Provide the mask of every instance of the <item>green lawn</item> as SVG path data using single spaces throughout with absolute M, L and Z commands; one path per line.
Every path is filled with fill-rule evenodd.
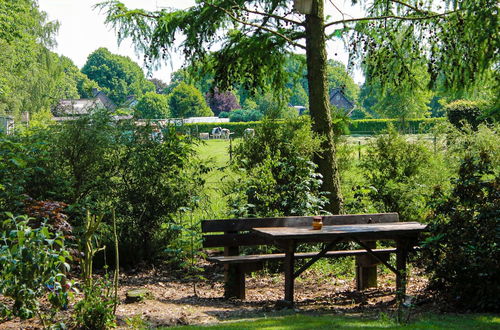
M 237 322 L 226 323 L 210 326 L 188 326 L 178 327 L 178 329 L 264 329 L 272 330 L 287 329 L 342 329 L 359 328 L 382 329 L 500 329 L 500 317 L 492 315 L 481 315 L 477 314 L 465 315 L 429 315 L 407 325 L 398 325 L 388 318 L 384 317 L 377 319 L 331 315 L 306 315 L 296 314 L 282 317 L 278 317 L 262 318 Z
M 229 148 L 230 144 L 229 140 L 215 139 L 210 140 L 202 141 L 197 148 L 200 158 L 204 160 L 208 160 L 212 161 L 215 166 L 220 168 L 221 167 L 228 165 L 230 159 L 229 154 Z M 233 140 L 233 147 L 236 143 Z

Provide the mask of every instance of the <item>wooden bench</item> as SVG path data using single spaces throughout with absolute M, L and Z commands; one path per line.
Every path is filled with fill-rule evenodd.
M 286 254 L 282 253 L 251 255 L 240 255 L 240 247 L 245 246 L 273 245 L 271 241 L 251 232 L 251 228 L 262 227 L 294 227 L 311 226 L 313 216 L 302 216 L 298 217 L 260 218 L 213 220 L 204 220 L 201 224 L 203 236 L 203 248 L 224 247 L 224 256 L 209 257 L 208 260 L 224 265 L 225 291 L 225 298 L 232 298 L 245 299 L 245 274 L 262 269 L 265 261 L 284 260 Z M 356 256 L 356 281 L 358 290 L 377 286 L 377 265 L 381 262 L 366 252 L 366 249 L 358 250 L 330 251 L 326 253 L 325 257 L 334 258 L 352 256 Z M 399 217 L 397 213 L 346 215 L 323 216 L 323 225 L 338 225 L 399 222 Z M 376 242 L 363 242 L 369 247 L 383 260 L 388 260 L 390 253 L 396 253 L 396 248 L 376 249 Z M 318 252 L 295 253 L 295 259 L 305 259 L 314 257 Z

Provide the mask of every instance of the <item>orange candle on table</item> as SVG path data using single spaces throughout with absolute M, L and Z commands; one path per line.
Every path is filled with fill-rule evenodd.
M 313 219 L 312 226 L 314 230 L 321 230 L 323 225 L 322 218 L 322 216 L 314 216 Z

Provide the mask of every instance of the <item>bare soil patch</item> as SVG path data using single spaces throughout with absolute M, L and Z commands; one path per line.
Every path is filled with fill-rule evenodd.
M 296 303 L 293 310 L 285 309 L 280 302 L 283 298 L 284 284 L 282 275 L 255 274 L 247 277 L 247 300 L 227 300 L 223 298 L 223 271 L 221 267 L 211 265 L 207 263 L 205 267 L 205 280 L 193 280 L 183 279 L 181 274 L 174 275 L 168 270 L 152 270 L 122 274 L 120 278 L 120 287 L 119 291 L 120 303 L 117 309 L 118 328 L 127 328 L 126 320 L 132 318 L 141 318 L 152 327 L 191 324 L 207 324 L 239 319 L 276 315 L 287 313 L 301 312 L 377 315 L 382 312 L 389 313 L 395 309 L 395 276 L 391 274 L 380 274 L 378 288 L 356 292 L 354 279 L 345 280 L 332 277 L 326 277 L 311 270 L 306 271 L 296 282 L 295 297 Z M 425 278 L 412 271 L 409 277 L 407 293 L 411 296 L 422 296 L 426 283 Z M 41 327 L 36 320 L 20 321 L 16 319 L 0 324 L 1 329 L 35 329 Z M 152 294 L 152 298 L 140 302 L 126 303 L 126 291 L 140 288 L 148 289 Z M 71 311 L 67 311 L 63 317 L 70 318 Z

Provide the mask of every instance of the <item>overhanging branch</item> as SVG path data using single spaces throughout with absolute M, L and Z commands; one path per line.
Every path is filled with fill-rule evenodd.
M 336 21 L 325 24 L 325 29 L 331 26 L 339 24 L 344 24 L 356 22 L 367 21 L 383 20 L 388 19 L 403 20 L 410 21 L 425 20 L 435 18 L 442 17 L 458 12 L 458 10 L 442 13 L 424 16 L 404 16 L 390 15 L 378 16 L 358 18 L 346 19 Z
M 259 15 L 267 17 L 272 18 L 293 24 L 301 26 L 305 26 L 305 23 L 303 22 L 296 21 L 285 17 L 273 14 L 261 12 L 242 7 L 238 7 L 240 10 L 253 14 Z
M 299 48 L 306 49 L 305 45 L 300 44 L 289 38 L 285 35 L 279 32 L 261 25 L 246 21 L 239 18 L 234 15 L 229 11 L 226 9 L 216 5 L 207 3 L 207 5 L 218 9 L 222 11 L 227 15 L 233 20 L 236 22 L 240 23 L 247 26 L 251 26 L 268 32 L 285 40 L 291 45 Z

